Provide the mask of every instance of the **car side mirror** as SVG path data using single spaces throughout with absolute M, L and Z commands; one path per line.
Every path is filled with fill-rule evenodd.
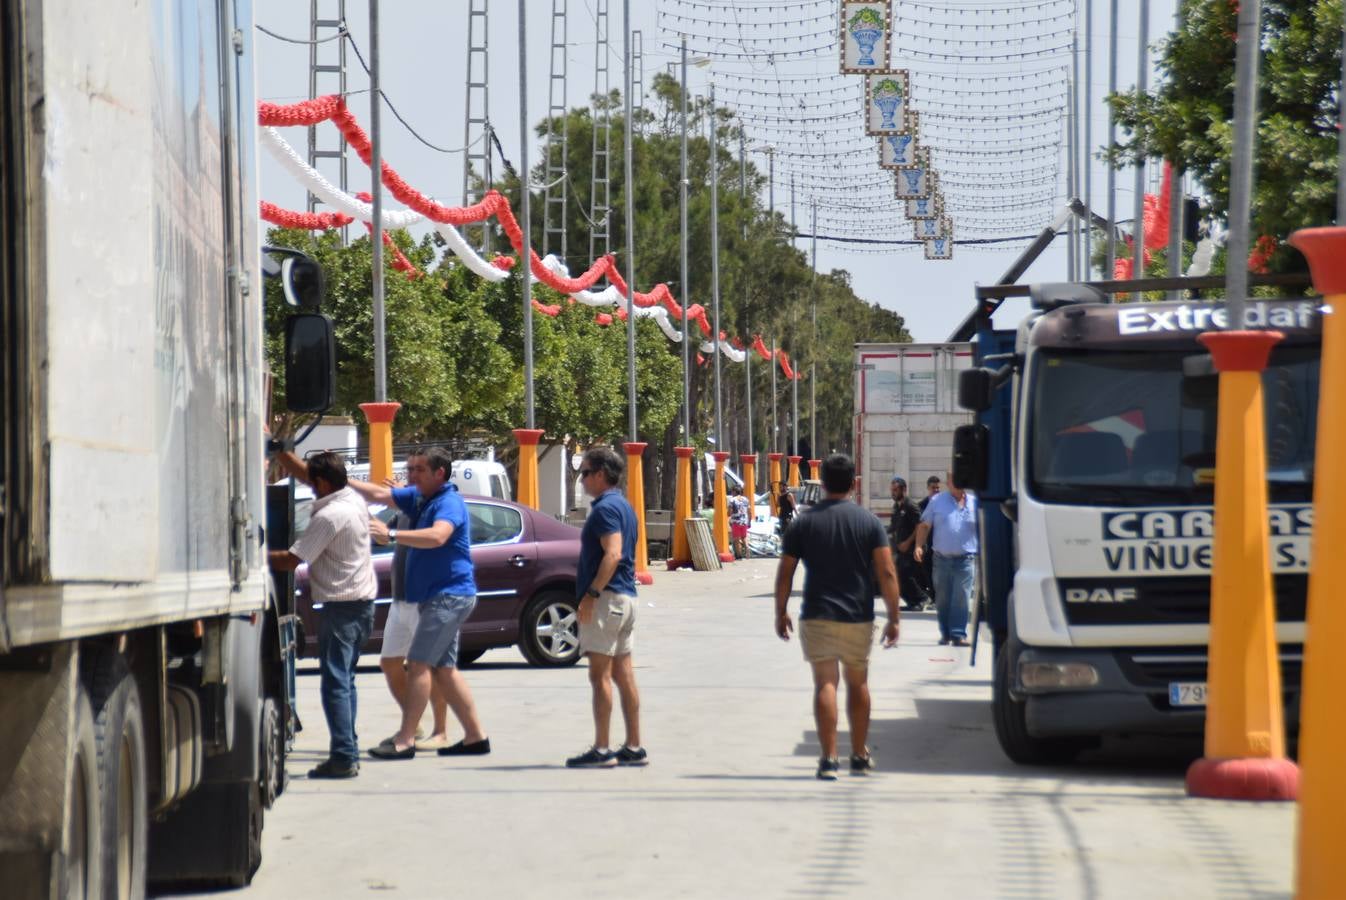
M 317 313 L 302 313 L 287 317 L 285 328 L 285 351 L 286 407 L 293 412 L 324 412 L 334 404 L 336 379 L 335 346 L 333 323 L 327 316 Z
M 994 373 L 985 367 L 966 369 L 959 373 L 957 404 L 964 409 L 974 412 L 981 412 L 990 408 L 992 404 L 993 383 Z
M 287 256 L 282 260 L 280 273 L 285 299 L 290 306 L 299 308 L 316 309 L 321 306 L 325 293 L 325 277 L 322 267 L 309 257 Z
M 953 441 L 952 475 L 954 483 L 963 489 L 981 492 L 985 490 L 988 479 L 988 453 L 989 431 L 985 425 L 972 424 L 960 426 L 955 430 Z

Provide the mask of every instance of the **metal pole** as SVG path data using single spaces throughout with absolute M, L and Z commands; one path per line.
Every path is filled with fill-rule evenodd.
M 750 453 L 755 452 L 753 428 L 751 365 L 751 358 L 754 351 L 748 346 L 745 351 L 745 387 L 746 403 L 747 439 L 745 452 Z M 750 490 L 755 490 L 755 486 L 750 486 Z
M 383 243 L 380 116 L 381 98 L 379 76 L 379 41 L 378 18 L 379 0 L 371 0 L 369 10 L 370 34 L 370 113 L 371 157 L 370 161 L 373 229 L 371 233 L 372 263 L 372 293 L 374 356 L 374 379 L 375 401 L 387 402 L 387 379 L 383 259 Z
M 1139 279 L 1144 277 L 1144 206 L 1146 157 L 1138 155 L 1136 162 L 1134 186 L 1134 214 L 1132 255 L 1133 259 L 1132 278 Z M 1138 97 L 1146 92 L 1148 84 L 1148 50 L 1149 2 L 1140 2 L 1139 7 L 1138 44 L 1138 65 L 1136 93 Z
M 769 170 L 769 190 L 768 194 L 769 206 L 769 215 L 772 226 L 772 232 L 774 236 L 774 147 L 768 148 Z
M 746 206 L 746 160 L 744 142 L 744 132 L 740 124 L 739 133 L 740 190 L 740 213 L 743 239 L 746 241 L 748 234 L 748 218 Z
M 630 0 L 623 0 L 623 27 L 625 78 L 623 91 L 625 102 L 624 141 L 624 168 L 626 267 L 626 276 L 629 289 L 627 325 L 627 342 L 629 425 L 630 442 L 639 441 L 637 416 L 635 335 L 636 330 L 634 298 L 637 284 L 634 248 L 634 190 L 632 133 L 634 74 L 631 50 L 631 31 Z
M 1260 0 L 1245 0 L 1239 7 L 1238 14 L 1234 110 L 1233 156 L 1231 173 L 1226 273 L 1226 329 L 1237 330 L 1244 328 L 1244 312 L 1248 289 L 1247 261 L 1250 244 L 1250 227 L 1257 116 L 1257 91 L 1260 50 Z
M 816 221 L 817 205 L 815 197 L 812 207 L 811 227 L 812 261 L 813 274 L 811 281 L 811 307 L 812 335 L 810 347 L 811 370 L 810 375 L 810 409 L 811 417 L 810 430 L 811 452 L 814 459 L 820 455 L 817 440 L 816 399 L 817 319 L 817 292 L 816 288 L 817 268 L 817 230 Z
M 1183 178 L 1182 171 L 1175 161 L 1172 165 L 1169 180 L 1170 196 L 1169 219 L 1170 229 L 1167 256 L 1168 276 L 1173 277 L 1182 276 L 1183 226 Z M 1181 32 L 1183 25 L 1183 0 L 1175 0 L 1175 32 Z M 1180 290 L 1168 291 L 1168 300 L 1181 300 L 1184 293 Z
M 1084 52 L 1085 67 L 1082 109 L 1083 128 L 1084 132 L 1082 161 L 1083 165 L 1083 196 L 1087 217 L 1083 228 L 1084 234 L 1083 256 L 1084 254 L 1083 280 L 1090 280 L 1092 273 L 1092 233 L 1093 229 L 1092 180 L 1092 143 L 1091 114 L 1093 61 L 1092 52 L 1093 8 L 1094 0 L 1085 0 L 1086 6 Z
M 1077 99 L 1075 95 L 1075 84 L 1073 75 L 1067 81 L 1067 112 L 1066 116 L 1067 162 L 1067 204 L 1075 198 L 1076 163 L 1076 121 Z M 1067 281 L 1076 281 L 1077 260 L 1078 217 L 1073 215 L 1068 219 L 1067 232 Z M 1072 39 L 1072 67 L 1074 67 L 1074 43 Z
M 799 360 L 796 356 L 795 363 L 794 377 L 792 381 L 792 448 L 791 455 L 799 455 L 799 426 L 798 403 L 798 392 Z
M 1107 279 L 1113 278 L 1116 255 L 1116 168 L 1109 163 L 1107 170 L 1107 216 L 1108 224 L 1106 266 L 1103 277 Z M 1109 53 L 1109 95 L 1115 95 L 1117 91 L 1117 43 L 1118 21 L 1118 0 L 1110 0 Z M 1116 132 L 1115 119 L 1110 103 L 1107 112 L 1108 145 L 1110 149 L 1116 144 Z
M 533 330 L 533 311 L 531 301 L 531 254 L 530 167 L 528 150 L 529 126 L 527 107 L 527 90 L 526 0 L 518 0 L 519 113 L 520 133 L 519 159 L 520 191 L 520 212 L 522 236 L 520 260 L 523 314 L 525 428 L 535 429 Z
M 683 307 L 682 335 L 683 395 L 683 446 L 690 446 L 692 440 L 690 398 L 690 362 L 691 324 L 686 312 L 691 303 L 688 267 L 688 131 L 687 72 L 687 41 L 684 35 L 681 40 L 681 147 L 680 170 L 680 231 L 681 295 Z
M 709 150 L 709 160 L 711 179 L 711 202 L 710 219 L 711 227 L 713 324 L 711 338 L 713 350 L 714 429 L 716 451 L 724 451 L 722 418 L 720 330 L 720 296 L 718 238 L 718 148 L 716 126 L 714 81 L 710 83 Z
M 777 375 L 778 362 L 776 352 L 776 341 L 773 336 L 771 347 L 771 359 L 769 364 L 771 373 L 771 398 L 772 402 L 771 417 L 771 439 L 768 445 L 769 452 L 778 452 L 780 436 L 778 417 L 778 400 Z

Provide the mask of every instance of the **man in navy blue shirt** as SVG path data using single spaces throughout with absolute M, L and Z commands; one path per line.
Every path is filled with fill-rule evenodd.
M 480 724 L 470 690 L 457 665 L 461 627 L 476 606 L 476 588 L 470 550 L 470 518 L 455 485 L 449 483 L 452 461 L 447 451 L 437 446 L 413 450 L 407 462 L 408 487 L 394 488 L 353 480 L 350 485 L 370 503 L 394 504 L 415 521 L 414 530 L 390 529 L 378 519 L 371 520 L 370 533 L 375 541 L 408 547 L 405 581 L 406 599 L 421 606 L 418 624 L 406 657 L 408 664 L 407 690 L 400 731 L 391 740 L 369 750 L 378 759 L 410 759 L 416 755 L 415 731 L 430 697 L 432 674 L 464 732 L 463 741 L 437 750 L 441 756 L 489 754 L 491 745 Z
M 581 768 L 646 765 L 649 759 L 639 740 L 639 697 L 632 660 L 636 606 L 634 563 L 638 526 L 633 508 L 617 488 L 625 467 L 621 456 L 607 446 L 587 450 L 582 460 L 580 476 L 586 492 L 594 500 L 581 534 L 581 549 L 576 578 L 580 648 L 588 656 L 595 735 L 593 747 L 567 761 L 567 767 Z M 615 751 L 609 747 L 613 681 L 619 692 L 626 733 L 626 742 Z

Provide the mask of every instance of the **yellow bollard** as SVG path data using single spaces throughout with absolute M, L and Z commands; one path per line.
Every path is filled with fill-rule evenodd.
M 777 494 L 781 479 L 780 466 L 784 453 L 768 452 L 768 492 L 772 517 L 779 517 Z
M 711 454 L 716 462 L 714 478 L 713 537 L 718 556 L 722 562 L 734 562 L 734 554 L 730 551 L 726 492 L 724 474 L 725 463 L 731 454 L 723 451 L 716 451 Z
M 535 510 L 539 508 L 537 447 L 540 439 L 544 432 L 540 429 L 514 429 L 513 433 L 519 446 L 518 471 L 518 483 L 516 487 L 516 502 Z
M 799 465 L 803 458 L 802 456 L 792 455 L 788 457 L 789 464 L 788 477 L 788 485 L 793 487 L 801 485 L 801 477 Z
M 689 542 L 686 532 L 686 521 L 692 517 L 692 496 L 691 461 L 696 449 L 692 447 L 674 447 L 677 464 L 673 533 L 670 555 L 667 566 L 670 571 L 683 567 L 693 567 Z
M 634 563 L 635 577 L 639 584 L 648 585 L 653 583 L 653 577 L 649 570 L 649 565 L 643 484 L 643 462 L 642 455 L 648 444 L 641 442 L 628 442 L 623 445 L 627 456 L 627 499 L 635 511 L 637 519 L 637 538 Z
M 1340 649 L 1346 634 L 1346 606 L 1340 602 L 1341 585 L 1346 583 L 1346 556 L 1340 552 L 1346 531 L 1346 474 L 1337 455 L 1346 443 L 1346 227 L 1298 230 L 1288 240 L 1309 260 L 1315 288 L 1324 295 L 1328 308 L 1322 318 L 1322 342 L 1314 498 L 1314 519 L 1301 694 L 1299 756 L 1301 771 L 1298 838 L 1297 895 L 1302 900 L 1325 900 L 1341 896 L 1346 879 L 1346 858 L 1336 832 L 1346 800 L 1346 720 L 1337 708 L 1341 686 L 1346 683 L 1346 656 Z
M 748 513 L 750 523 L 755 519 L 755 500 L 756 476 L 755 467 L 759 456 L 755 453 L 741 454 L 741 461 L 743 472 L 743 478 L 745 486 L 744 492 L 748 502 Z
M 1273 331 L 1224 331 L 1203 333 L 1198 338 L 1209 349 L 1219 376 L 1218 422 L 1205 738 L 1205 756 L 1190 765 L 1185 782 L 1189 795 L 1219 799 L 1294 800 L 1297 791 L 1298 769 L 1285 755 L 1283 706 L 1271 571 L 1262 375 L 1271 349 L 1284 335 Z
M 392 476 L 392 423 L 400 407 L 399 402 L 370 402 L 360 404 L 360 408 L 365 415 L 369 426 L 370 467 L 369 480 L 372 484 L 381 485 Z
M 812 480 L 816 480 L 820 479 L 820 473 L 821 459 L 810 459 L 809 461 L 810 473 L 811 471 L 810 477 Z

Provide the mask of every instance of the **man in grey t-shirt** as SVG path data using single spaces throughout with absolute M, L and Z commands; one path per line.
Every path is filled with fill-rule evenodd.
M 895 646 L 898 639 L 900 594 L 887 533 L 875 515 L 846 499 L 854 486 L 855 463 L 845 454 L 832 454 L 821 465 L 825 499 L 800 516 L 786 532 L 775 584 L 776 634 L 787 642 L 794 625 L 786 609 L 798 561 L 803 560 L 806 573 L 800 617 L 800 638 L 804 656 L 812 666 L 815 689 L 814 712 L 822 752 L 816 777 L 834 781 L 840 768 L 837 756 L 837 687 L 842 673 L 845 678 L 852 750 L 850 773 L 864 775 L 874 767 L 866 743 L 870 714 L 870 699 L 867 681 L 868 663 L 874 636 L 874 595 L 881 589 L 888 617 L 883 633 L 884 648 Z

